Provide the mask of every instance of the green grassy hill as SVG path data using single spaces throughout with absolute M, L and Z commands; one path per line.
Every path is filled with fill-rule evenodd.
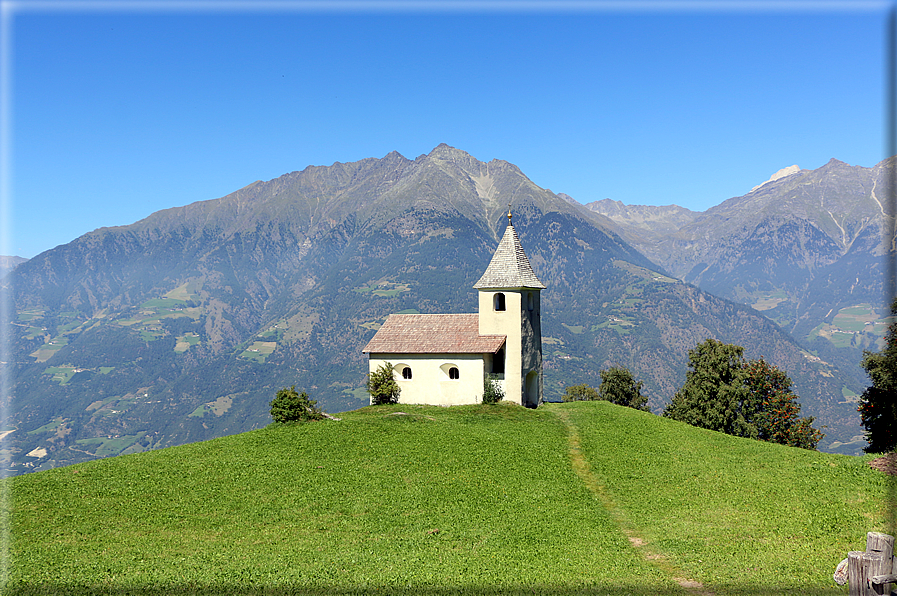
M 603 402 L 581 402 L 528 409 L 509 405 L 452 407 L 380 406 L 344 413 L 341 420 L 268 428 L 200 443 L 85 463 L 8 479 L 11 538 L 7 594 L 383 594 L 740 594 L 847 594 L 830 579 L 835 566 L 851 550 L 864 550 L 866 531 L 887 529 L 890 483 L 863 458 L 820 453 L 730 437 Z

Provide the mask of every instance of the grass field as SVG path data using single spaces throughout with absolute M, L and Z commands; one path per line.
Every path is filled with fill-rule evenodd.
M 837 348 L 854 347 L 876 351 L 882 346 L 877 345 L 886 332 L 892 318 L 880 316 L 872 306 L 864 303 L 859 305 L 843 308 L 834 316 L 831 324 L 821 323 L 808 334 L 808 339 L 812 340 L 818 336 L 827 339 Z
M 176 344 L 174 350 L 176 352 L 185 352 L 191 347 L 199 344 L 201 339 L 199 335 L 193 332 L 191 332 L 180 336 L 176 337 Z
M 264 363 L 266 358 L 273 353 L 277 346 L 277 342 L 273 341 L 255 341 L 241 353 L 239 357 L 247 360 L 251 360 L 260 363 Z
M 886 530 L 890 484 L 862 458 L 812 452 L 724 436 L 604 402 L 574 402 L 529 410 L 508 404 L 444 408 L 424 406 L 377 406 L 340 414 L 341 420 L 297 425 L 281 425 L 201 443 L 90 462 L 10 479 L 11 564 L 5 594 L 459 594 L 847 594 L 830 579 L 836 564 L 851 550 L 863 550 L 867 530 Z

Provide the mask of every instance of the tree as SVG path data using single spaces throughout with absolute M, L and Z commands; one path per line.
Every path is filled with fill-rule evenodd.
M 862 365 L 872 381 L 872 385 L 865 390 L 861 397 L 858 409 L 868 445 L 864 450 L 869 453 L 883 453 L 897 450 L 897 321 L 888 326 L 883 349 L 878 352 L 864 351 Z M 897 316 L 897 299 L 891 305 L 891 316 Z
M 774 442 L 813 450 L 824 435 L 812 427 L 813 417 L 799 418 L 798 398 L 791 390 L 792 382 L 785 372 L 761 359 L 757 360 L 744 360 L 742 347 L 709 339 L 689 351 L 689 369 L 685 383 L 664 412 L 665 416 L 697 426 L 737 436 Z
M 493 375 L 487 375 L 484 379 L 484 390 L 482 400 L 483 403 L 490 404 L 494 404 L 503 400 L 505 396 L 504 390 Z
M 294 385 L 290 388 L 280 389 L 270 404 L 271 408 L 270 412 L 273 420 L 280 423 L 299 421 L 321 420 L 325 415 L 316 405 L 316 400 L 311 400 L 306 392 L 298 393 Z
M 583 401 L 594 401 L 602 399 L 599 394 L 598 390 L 595 389 L 586 384 L 578 384 L 580 385 L 569 386 L 566 388 L 565 393 L 562 397 L 562 402 Z
M 400 388 L 394 377 L 393 367 L 391 363 L 387 362 L 378 367 L 375 372 L 370 374 L 366 384 L 367 389 L 371 396 L 371 405 L 378 405 L 394 403 L 398 402 L 400 394 Z
M 749 399 L 760 414 L 756 418 L 759 439 L 771 442 L 814 450 L 823 436 L 820 431 L 812 427 L 813 417 L 799 418 L 800 408 L 797 397 L 791 390 L 792 382 L 785 372 L 761 359 L 746 362 L 744 371 L 745 375 L 744 381 L 749 393 Z
M 636 382 L 628 368 L 616 366 L 600 371 L 601 383 L 599 387 L 599 398 L 615 404 L 633 408 L 639 410 L 648 411 L 647 402 L 647 397 L 641 394 L 642 381 Z
M 742 347 L 709 339 L 689 351 L 689 368 L 685 382 L 664 412 L 664 416 L 704 428 L 742 437 L 759 438 L 754 418 L 756 413 L 748 399 L 748 391 L 743 381 L 744 360 Z

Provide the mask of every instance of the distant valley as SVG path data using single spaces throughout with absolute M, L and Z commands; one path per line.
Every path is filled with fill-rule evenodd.
M 279 387 L 297 385 L 331 413 L 365 406 L 366 359 L 360 350 L 391 312 L 476 312 L 474 284 L 488 262 L 504 227 L 509 202 L 522 242 L 538 275 L 549 288 L 543 292 L 544 387 L 549 398 L 558 399 L 568 384 L 599 384 L 598 370 L 616 363 L 630 368 L 644 383 L 651 408 L 659 413 L 685 378 L 687 351 L 708 336 L 744 346 L 749 357 L 765 356 L 793 377 L 805 413 L 827 427 L 822 449 L 856 454 L 863 445 L 854 401 L 866 384 L 856 356 L 882 336 L 882 250 L 877 236 L 892 217 L 884 200 L 878 215 L 849 207 L 856 193 L 887 197 L 894 160 L 842 174 L 838 163 L 783 178 L 701 214 L 677 208 L 639 208 L 608 202 L 584 206 L 535 185 L 514 165 L 498 159 L 483 163 L 459 149 L 442 145 L 412 161 L 394 152 L 382 158 L 308 168 L 265 182 L 255 182 L 222 198 L 157 212 L 131 225 L 96 230 L 24 262 L 2 280 L 14 297 L 12 360 L 14 400 L 6 406 L 4 465 L 15 473 L 233 434 L 269 424 L 268 404 Z M 772 247 L 782 247 L 787 258 L 762 259 Z M 832 226 L 820 221 L 823 210 L 835 213 Z
M 676 277 L 723 298 L 746 304 L 763 313 L 819 356 L 838 364 L 846 374 L 853 374 L 859 383 L 866 383 L 865 373 L 856 366 L 865 350 L 876 350 L 885 330 L 885 255 L 893 251 L 894 226 L 895 160 L 891 158 L 869 169 L 833 160 L 817 170 L 802 170 L 796 166 L 784 168 L 743 197 L 732 198 L 700 214 L 677 207 L 630 206 L 608 200 L 591 203 L 586 207 L 611 219 L 613 229 L 626 241 Z

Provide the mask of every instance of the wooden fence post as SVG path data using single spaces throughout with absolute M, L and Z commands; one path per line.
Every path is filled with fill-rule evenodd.
M 893 559 L 894 537 L 886 534 L 870 531 L 867 535 L 866 551 L 851 551 L 848 555 L 848 576 L 849 596 L 881 596 L 890 594 L 891 583 L 897 579 L 892 573 L 894 563 Z

